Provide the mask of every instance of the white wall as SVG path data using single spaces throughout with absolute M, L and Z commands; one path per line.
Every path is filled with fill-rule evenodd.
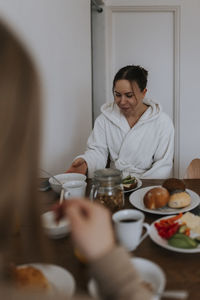
M 105 6 L 120 6 L 131 5 L 140 6 L 144 5 L 148 6 L 155 5 L 161 6 L 174 5 L 179 5 L 181 10 L 180 21 L 180 52 L 179 50 L 180 58 L 180 68 L 179 72 L 180 80 L 180 87 L 179 91 L 180 97 L 180 122 L 179 143 L 180 147 L 179 152 L 179 177 L 183 177 L 186 168 L 190 161 L 195 157 L 200 157 L 200 136 L 199 132 L 200 124 L 200 86 L 199 82 L 200 78 L 200 37 L 199 33 L 200 23 L 200 0 L 153 0 L 104 0 Z M 101 16 L 100 14 L 96 16 L 96 23 L 100 23 Z M 100 105 L 99 103 L 95 112 L 97 113 Z M 103 87 L 98 87 L 98 88 L 104 92 Z M 102 63 L 99 67 L 102 73 Z M 101 96 L 99 101 L 104 101 Z M 155 65 L 156 63 L 156 56 L 155 58 Z M 103 54 L 101 54 L 102 58 Z
M 43 168 L 55 174 L 63 171 L 67 169 L 75 155 L 84 152 L 87 139 L 92 127 L 91 82 L 91 50 L 90 27 L 90 0 L 85 0 L 0 0 L 0 16 L 4 18 L 13 25 L 16 31 L 28 46 L 33 55 L 40 70 L 41 78 L 43 86 L 43 111 L 41 164 Z
M 10 20 L 31 49 L 40 68 L 44 90 L 43 140 L 42 155 L 42 166 L 54 173 L 64 171 L 70 163 L 73 157 L 84 150 L 86 141 L 91 129 L 91 68 L 90 31 L 90 0 L 0 0 L 0 14 Z M 195 157 L 200 157 L 200 140 L 198 130 L 200 126 L 200 86 L 199 82 L 200 58 L 200 38 L 199 34 L 200 22 L 200 0 L 192 0 L 104 0 L 106 5 L 179 5 L 181 9 L 180 40 L 180 151 L 179 155 L 180 161 L 180 177 L 182 176 L 187 165 Z

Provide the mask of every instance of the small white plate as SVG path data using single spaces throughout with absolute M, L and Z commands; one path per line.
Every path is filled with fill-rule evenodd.
M 63 268 L 59 266 L 50 264 L 34 263 L 30 263 L 32 264 L 20 265 L 16 267 L 19 268 L 29 266 L 35 267 L 41 271 L 47 279 L 49 283 L 52 287 L 52 289 L 50 292 L 51 295 L 55 293 L 55 296 L 59 295 L 63 295 L 69 297 L 71 297 L 75 292 L 75 286 L 76 288 L 75 280 L 73 276 L 70 272 Z
M 185 212 L 189 211 L 193 209 L 200 204 L 200 198 L 198 194 L 193 191 L 189 189 L 186 189 L 186 191 L 191 197 L 191 202 L 189 206 L 183 208 L 177 209 L 171 208 L 166 206 L 162 208 L 152 210 L 145 207 L 143 201 L 144 195 L 151 189 L 157 187 L 162 187 L 160 186 L 149 186 L 151 187 L 146 187 L 136 191 L 132 193 L 129 197 L 129 202 L 135 207 L 143 211 L 148 212 L 153 214 L 166 215 L 176 214 Z
M 135 188 L 127 189 L 129 190 L 124 190 L 124 193 L 129 193 L 138 189 L 142 186 L 142 181 L 138 178 L 135 177 L 137 181 L 137 186 Z
M 186 253 L 200 253 L 200 246 L 199 244 L 197 248 L 189 249 L 179 248 L 173 247 L 168 244 L 167 239 L 160 237 L 154 224 L 157 222 L 161 221 L 160 220 L 168 218 L 169 217 L 163 217 L 159 219 L 158 219 L 151 224 L 149 232 L 149 235 L 152 241 L 153 241 L 158 245 L 164 248 L 175 252 Z M 192 232 L 191 230 L 191 234 L 192 236 Z
M 152 287 L 154 292 L 157 293 L 161 293 L 164 291 L 166 283 L 166 277 L 164 271 L 155 263 L 149 260 L 142 258 L 131 258 L 131 262 L 140 275 L 141 279 L 145 282 L 150 284 Z M 95 299 L 101 299 L 98 294 L 98 289 L 97 284 L 94 279 L 91 279 L 88 284 L 88 290 L 90 295 Z M 159 298 L 158 296 L 154 296 L 152 300 L 158 300 Z

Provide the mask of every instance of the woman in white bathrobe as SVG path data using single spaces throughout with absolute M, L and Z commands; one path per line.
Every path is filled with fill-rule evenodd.
M 119 169 L 123 171 L 124 177 L 128 174 L 141 178 L 167 178 L 171 176 L 173 164 L 174 146 L 174 129 L 173 124 L 168 115 L 163 112 L 159 104 L 145 98 L 148 72 L 143 68 L 139 66 L 130 65 L 119 70 L 115 76 L 113 83 L 113 88 L 114 102 L 104 104 L 101 108 L 101 115 L 95 120 L 94 128 L 88 140 L 86 152 L 76 158 L 67 172 L 78 172 L 86 174 L 88 171 L 88 176 L 93 177 L 94 170 L 105 168 L 109 157 L 111 167 Z

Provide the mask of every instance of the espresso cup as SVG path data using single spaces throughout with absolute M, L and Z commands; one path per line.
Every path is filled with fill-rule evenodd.
M 138 245 L 145 239 L 148 234 L 150 226 L 146 223 L 144 223 L 144 219 L 145 217 L 143 213 L 137 210 L 133 209 L 125 209 L 117 212 L 113 214 L 112 219 L 114 223 L 114 226 L 117 239 L 119 243 L 125 247 L 128 251 L 132 251 L 137 248 Z M 142 235 L 142 230 L 144 226 L 146 228 L 146 232 Z
M 65 190 L 64 198 L 66 199 L 80 197 L 84 197 L 85 195 L 86 187 L 87 183 L 84 181 L 80 181 L 74 180 L 72 181 L 68 181 L 64 184 L 63 185 L 64 190 Z

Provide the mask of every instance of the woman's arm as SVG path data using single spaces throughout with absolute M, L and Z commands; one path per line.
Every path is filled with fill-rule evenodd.
M 123 247 L 115 247 L 109 252 L 105 255 L 94 261 L 90 264 L 91 274 L 96 280 L 103 299 L 128 300 L 152 300 L 152 293 L 147 287 L 143 285 L 138 273 L 134 268 L 130 260 L 130 257 Z
M 129 300 L 151 300 L 151 292 L 147 287 L 143 286 L 137 272 L 131 262 L 128 254 L 124 248 L 116 246 L 113 229 L 112 230 L 111 219 L 109 211 L 101 205 L 82 199 L 75 199 L 66 201 L 66 213 L 71 225 L 71 234 L 76 248 L 80 254 L 84 256 L 90 267 L 93 276 L 98 283 L 102 295 L 102 299 Z

